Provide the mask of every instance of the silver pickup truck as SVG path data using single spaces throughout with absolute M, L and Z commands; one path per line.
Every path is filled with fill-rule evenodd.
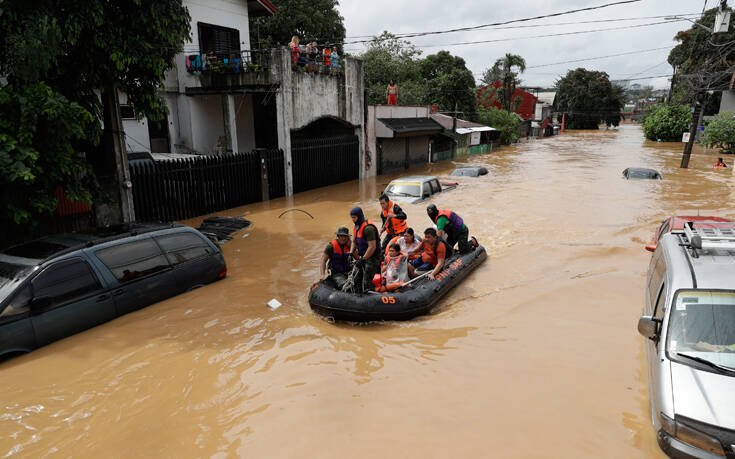
M 396 202 L 411 203 L 417 203 L 423 201 L 440 192 L 451 190 L 457 187 L 457 183 L 451 182 L 440 182 L 436 176 L 410 176 L 391 181 L 383 192 L 392 200 Z

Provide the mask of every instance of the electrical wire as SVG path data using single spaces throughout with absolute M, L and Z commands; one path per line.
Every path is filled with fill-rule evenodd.
M 667 49 L 671 49 L 675 46 L 668 46 L 664 47 L 654 48 L 649 49 L 634 51 L 620 53 L 603 56 L 584 58 L 559 62 L 527 66 L 526 69 L 529 69 L 545 67 L 585 61 L 603 59 L 613 57 L 624 56 L 629 55 L 640 54 L 655 51 Z
M 472 31 L 484 28 L 504 25 L 521 22 L 525 22 L 576 13 L 586 11 L 590 11 L 620 5 L 640 2 L 642 0 L 624 0 L 595 6 L 576 9 L 530 17 L 473 26 L 464 27 L 434 31 L 429 31 L 414 33 L 396 35 L 396 38 L 411 38 L 423 36 L 435 35 L 458 32 L 468 31 Z M 365 43 L 373 40 L 361 40 L 359 41 L 345 42 L 345 44 L 358 43 Z

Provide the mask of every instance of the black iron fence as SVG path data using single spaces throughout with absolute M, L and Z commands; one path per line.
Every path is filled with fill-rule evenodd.
M 359 175 L 359 143 L 357 135 L 325 138 L 299 139 L 292 139 L 293 180 L 295 193 L 320 187 L 357 179 Z
M 279 150 L 257 150 L 249 153 L 241 153 L 219 156 L 205 156 L 194 158 L 139 163 L 130 165 L 130 169 L 136 217 L 138 221 L 168 221 L 185 219 L 250 203 L 285 195 L 283 163 L 283 152 Z

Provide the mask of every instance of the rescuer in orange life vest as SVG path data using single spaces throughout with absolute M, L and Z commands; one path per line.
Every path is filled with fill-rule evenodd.
M 446 234 L 446 241 L 449 247 L 453 249 L 455 244 L 457 244 L 459 253 L 462 254 L 468 253 L 474 249 L 477 245 L 477 241 L 473 237 L 471 242 L 468 240 L 469 234 L 468 228 L 464 223 L 462 218 L 454 212 L 446 209 L 438 210 L 434 203 L 427 207 L 427 213 L 430 219 L 436 224 L 438 237 L 441 238 Z
M 385 252 L 390 241 L 396 236 L 400 236 L 404 234 L 408 227 L 406 219 L 408 218 L 401 207 L 393 203 L 386 194 L 381 194 L 379 198 L 381 209 L 381 218 L 383 225 L 380 234 L 386 231 L 386 235 L 381 244 L 381 252 Z
M 375 274 L 379 272 L 382 254 L 379 243 L 379 232 L 376 226 L 370 221 L 365 219 L 363 211 L 360 207 L 356 207 L 350 210 L 350 215 L 354 224 L 352 245 L 351 250 L 352 255 L 355 260 L 355 265 L 361 270 L 361 274 L 355 281 L 355 286 L 361 286 L 363 292 L 373 289 L 372 280 Z
M 336 286 L 340 291 L 347 279 L 348 272 L 350 271 L 349 259 L 351 255 L 350 248 L 351 250 L 350 234 L 348 228 L 344 227 L 340 227 L 336 233 L 336 238 L 329 243 L 324 250 L 320 266 L 320 280 L 324 280 L 331 277 Z M 327 274 L 327 264 L 329 264 L 329 270 L 331 274 Z

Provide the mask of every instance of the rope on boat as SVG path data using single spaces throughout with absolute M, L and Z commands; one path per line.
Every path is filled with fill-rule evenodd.
M 360 270 L 356 265 L 353 265 L 353 268 L 348 275 L 345 283 L 342 288 L 342 291 L 348 293 L 360 293 L 356 290 L 355 281 L 356 277 L 357 277 Z

